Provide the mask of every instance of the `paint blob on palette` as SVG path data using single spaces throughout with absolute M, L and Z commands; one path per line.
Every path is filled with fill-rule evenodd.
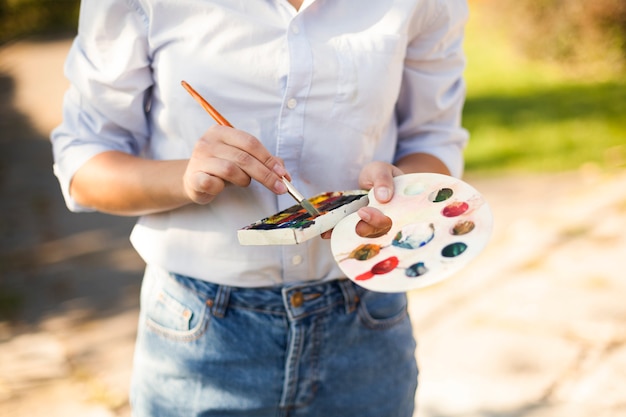
M 370 206 L 378 208 L 394 222 L 388 234 L 375 238 L 362 238 L 355 233 L 356 225 L 360 219 L 356 213 L 349 215 L 335 226 L 331 240 L 331 248 L 336 261 L 344 273 L 357 284 L 371 290 L 381 292 L 402 292 L 431 285 L 449 277 L 464 267 L 482 251 L 490 239 L 493 225 L 493 216 L 488 204 L 478 191 L 463 181 L 449 176 L 425 173 L 404 175 L 395 178 L 395 190 L 393 199 L 385 204 L 379 204 L 373 196 L 369 197 Z
M 317 216 L 312 216 L 299 204 L 290 207 L 271 216 L 256 222 L 238 230 L 238 240 L 241 245 L 275 245 L 298 244 L 317 236 L 333 228 L 340 221 L 348 215 L 369 204 L 367 191 L 357 190 L 355 191 L 329 192 L 320 194 L 307 200 L 321 213 Z

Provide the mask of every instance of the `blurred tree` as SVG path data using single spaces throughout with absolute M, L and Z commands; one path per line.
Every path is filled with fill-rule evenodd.
M 80 0 L 0 0 L 0 44 L 8 41 L 31 35 L 38 35 L 65 32 L 75 32 L 77 25 Z
M 488 9 L 492 19 L 500 24 L 504 31 L 509 32 L 520 51 L 532 58 L 554 61 L 573 68 L 593 71 L 603 66 L 603 70 L 620 71 L 626 70 L 626 0 L 595 0 L 591 1 L 571 0 L 470 0 L 470 2 Z

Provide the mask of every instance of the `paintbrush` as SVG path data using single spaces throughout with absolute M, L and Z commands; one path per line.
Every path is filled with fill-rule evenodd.
M 184 80 L 180 83 L 189 93 L 211 116 L 218 124 L 229 127 L 233 127 L 228 121 L 185 81 Z M 312 216 L 316 216 L 321 213 L 299 192 L 287 178 L 283 177 L 281 179 L 285 185 L 290 195 Z

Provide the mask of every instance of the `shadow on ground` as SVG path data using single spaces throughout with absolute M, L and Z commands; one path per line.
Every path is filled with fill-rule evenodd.
M 26 331 L 47 318 L 60 314 L 71 314 L 84 319 L 115 314 L 137 305 L 139 284 L 143 265 L 128 241 L 128 234 L 135 219 L 115 217 L 96 213 L 74 214 L 66 210 L 52 167 L 51 147 L 48 139 L 34 129 L 26 116 L 14 108 L 15 82 L 9 75 L 0 73 L 0 196 L 0 314 L 0 322 L 9 323 L 10 333 Z M 0 339 L 11 335 L 0 333 Z

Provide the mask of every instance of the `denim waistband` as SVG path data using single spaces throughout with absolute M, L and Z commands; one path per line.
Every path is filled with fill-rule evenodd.
M 212 308 L 213 315 L 221 318 L 225 315 L 228 308 L 242 308 L 270 314 L 280 314 L 287 315 L 290 320 L 298 320 L 307 316 L 320 313 L 327 309 L 343 305 L 346 313 L 350 313 L 356 309 L 362 294 L 365 290 L 346 279 L 304 282 L 272 287 L 249 288 L 220 285 L 172 273 L 173 278 L 206 299 L 207 304 Z

